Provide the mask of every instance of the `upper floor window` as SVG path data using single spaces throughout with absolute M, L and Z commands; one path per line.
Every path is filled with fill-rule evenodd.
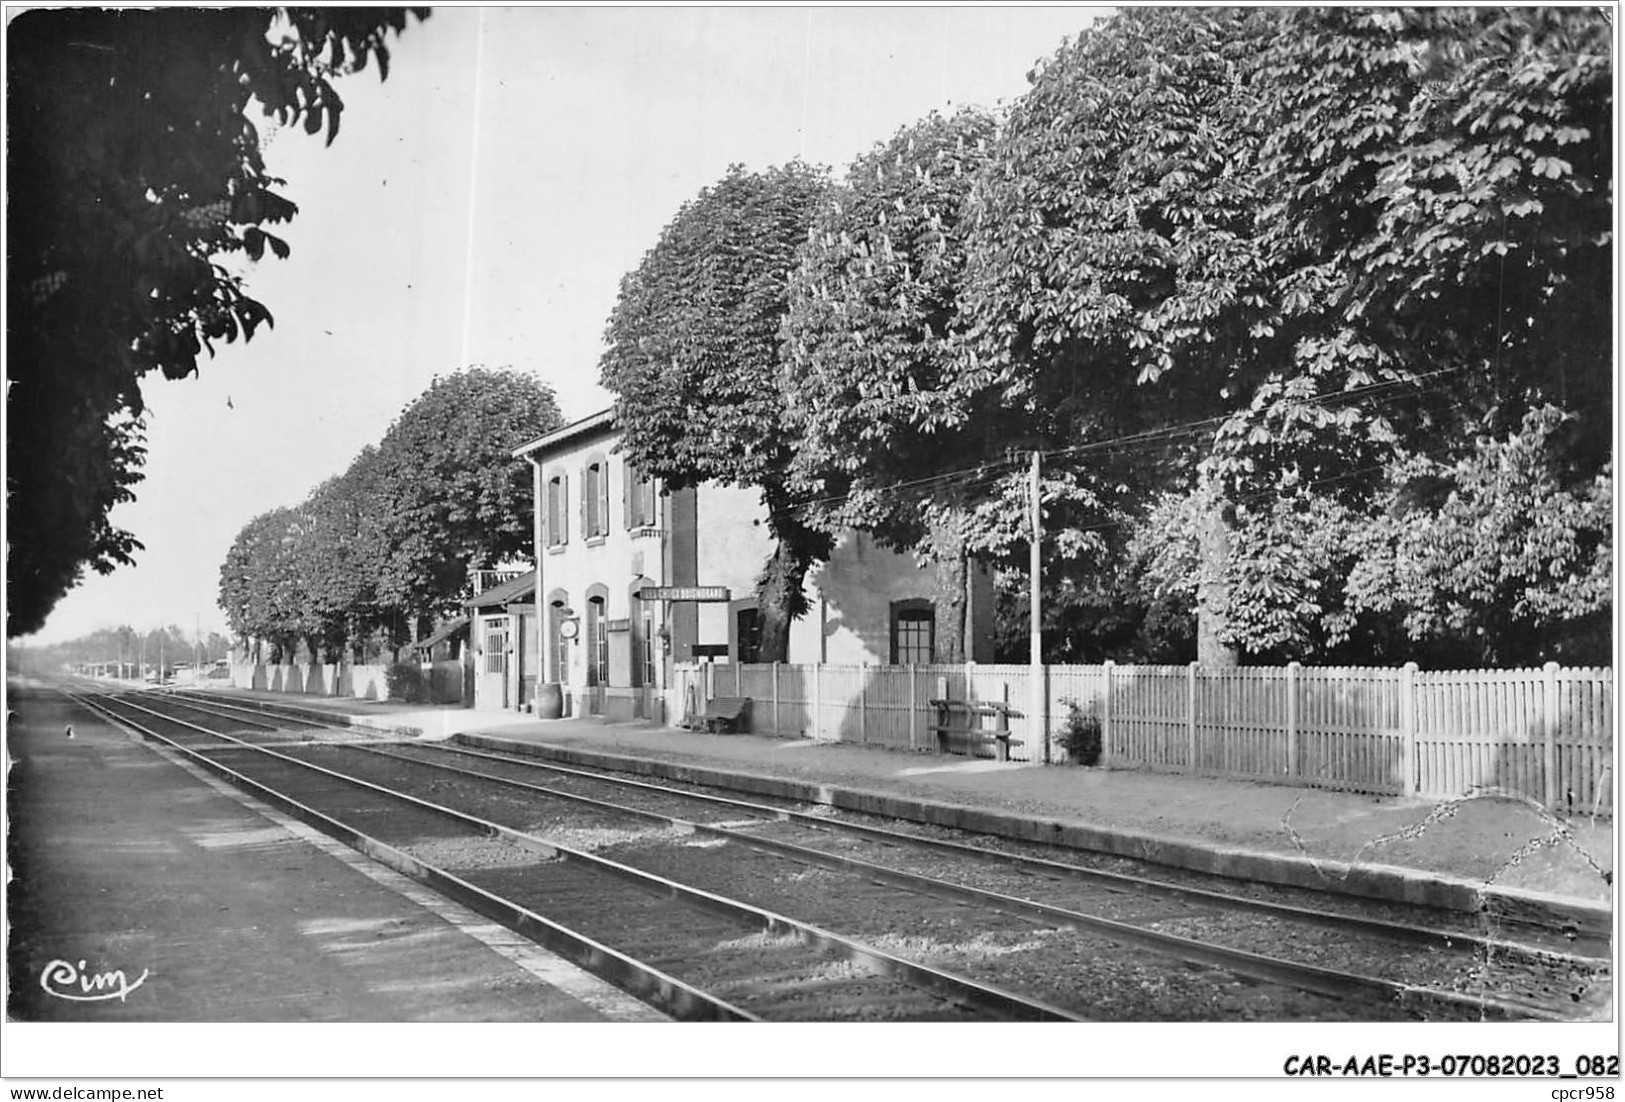
M 627 528 L 634 529 L 658 526 L 657 506 L 654 479 L 629 462 L 624 467 L 626 483 Z
M 924 665 L 934 662 L 934 643 L 935 621 L 934 607 L 929 600 L 917 599 L 893 602 L 891 610 L 891 663 L 902 665 Z
M 631 463 L 626 464 L 626 528 L 660 528 L 660 514 L 656 513 L 655 490 L 655 480 Z
M 546 484 L 546 508 L 547 545 L 558 546 L 567 542 L 567 477 L 562 474 L 554 474 Z
M 583 486 L 584 535 L 589 538 L 608 534 L 608 505 L 607 466 L 602 460 L 587 465 Z

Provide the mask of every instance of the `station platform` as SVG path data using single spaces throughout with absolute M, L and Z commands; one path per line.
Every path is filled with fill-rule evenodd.
M 530 1022 L 659 1021 L 661 1014 L 525 939 L 439 897 L 151 744 L 143 743 L 51 692 L 33 691 L 14 680 L 9 684 L 6 746 L 11 768 L 8 779 L 8 1021 L 13 1023 Z M 273 1075 L 286 1066 L 287 1051 L 265 1046 L 238 1073 Z
M 540 720 L 518 713 L 229 691 L 418 737 L 521 750 L 543 757 L 727 787 L 743 793 L 774 794 L 850 809 L 1138 858 L 1196 871 L 1469 912 L 1502 914 L 1602 935 L 1614 931 L 1616 825 L 1611 818 L 1553 815 L 1527 801 L 1486 794 L 1443 802 L 1146 771 L 1035 765 L 746 734 L 709 734 L 651 725 L 576 719 Z

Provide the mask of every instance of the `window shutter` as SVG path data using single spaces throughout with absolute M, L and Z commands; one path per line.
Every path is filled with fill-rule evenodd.
M 561 545 L 568 542 L 568 475 L 562 472 L 559 476 L 559 507 L 558 511 L 559 523 L 559 536 L 558 541 Z
M 553 528 L 552 511 L 557 489 L 552 479 L 544 480 L 542 499 L 537 505 L 541 512 L 542 544 L 544 548 L 553 544 Z
M 609 500 L 609 464 L 606 458 L 598 464 L 597 483 L 596 535 L 606 535 L 610 529 L 608 517 Z
M 589 504 L 592 494 L 590 465 L 583 465 L 579 508 L 580 509 L 581 535 L 583 539 L 590 538 L 592 531 L 590 524 L 590 511 Z
M 623 513 L 625 529 L 629 532 L 639 525 L 641 519 L 636 514 L 635 502 L 638 489 L 636 471 L 629 462 L 623 462 L 622 468 L 623 474 Z

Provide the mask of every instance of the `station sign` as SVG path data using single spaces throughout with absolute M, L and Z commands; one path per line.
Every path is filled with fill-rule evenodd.
M 729 587 L 719 586 L 655 586 L 643 588 L 637 591 L 638 599 L 648 601 L 658 600 L 669 601 L 714 602 L 726 602 L 732 599 Z
M 691 645 L 691 653 L 694 659 L 727 657 L 729 653 L 729 645 L 725 643 L 719 644 L 696 644 Z

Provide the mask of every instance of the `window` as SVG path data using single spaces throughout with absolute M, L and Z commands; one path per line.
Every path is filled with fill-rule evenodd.
M 563 636 L 562 625 L 570 617 L 570 611 L 562 593 L 555 595 L 549 606 L 549 631 L 550 637 L 549 680 L 554 683 L 562 684 L 568 681 L 569 660 L 568 655 L 568 641 Z
M 628 462 L 624 468 L 626 482 L 627 528 L 634 529 L 658 526 L 658 519 L 654 480 L 632 464 Z
M 588 538 L 602 536 L 608 532 L 608 494 L 606 465 L 600 460 L 589 465 L 585 471 L 583 486 L 584 534 Z
M 630 669 L 631 683 L 634 688 L 657 685 L 658 681 L 655 671 L 655 604 L 641 600 L 638 596 L 640 590 L 654 584 L 649 578 L 640 575 L 630 586 L 628 595 L 630 642 Z
M 548 546 L 561 546 L 567 541 L 567 496 L 565 475 L 555 475 L 547 482 L 546 495 L 546 512 L 547 540 Z
M 736 613 L 736 646 L 737 660 L 741 663 L 759 663 L 761 644 L 761 616 L 758 608 L 741 608 Z
M 608 657 L 609 651 L 607 625 L 605 614 L 605 599 L 601 596 L 593 596 L 587 601 L 586 634 L 587 658 L 588 662 L 587 683 L 592 686 L 608 684 Z
M 655 631 L 652 613 L 645 609 L 642 619 L 642 634 L 641 643 L 643 674 L 642 685 L 655 686 L 658 682 L 655 670 Z
M 934 607 L 929 600 L 917 599 L 891 603 L 891 663 L 902 665 L 931 664 L 934 659 L 934 634 L 935 624 Z

